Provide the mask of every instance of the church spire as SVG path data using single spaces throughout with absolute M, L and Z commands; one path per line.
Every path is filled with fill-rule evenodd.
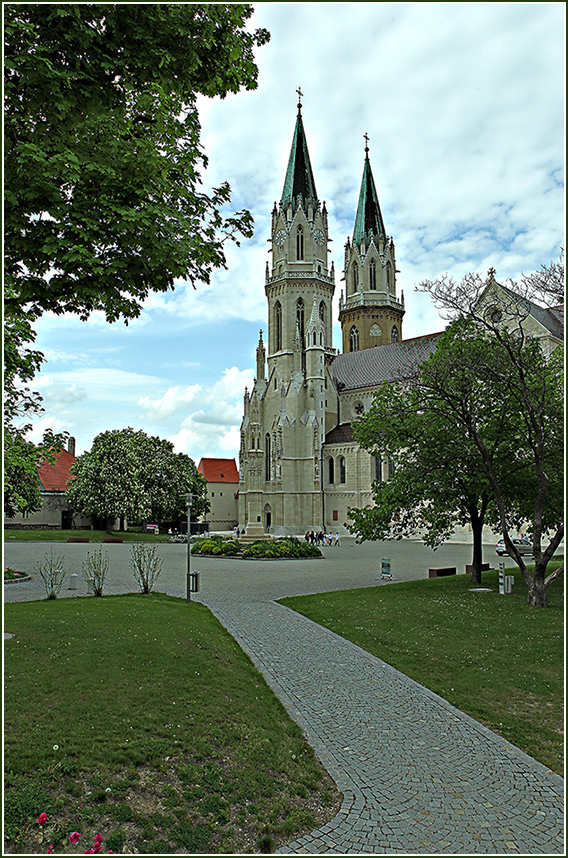
M 353 244 L 360 244 L 363 239 L 367 245 L 372 237 L 378 245 L 378 237 L 386 239 L 386 233 L 369 159 L 368 135 L 364 134 L 365 144 L 365 161 L 353 236 Z
M 280 204 L 282 209 L 290 203 L 294 206 L 299 195 L 302 199 L 302 205 L 306 210 L 307 200 L 311 198 L 315 203 L 318 198 L 311 166 L 301 112 L 301 101 L 298 101 L 298 112 L 292 145 Z M 298 92 L 300 99 L 302 94 L 299 88 Z

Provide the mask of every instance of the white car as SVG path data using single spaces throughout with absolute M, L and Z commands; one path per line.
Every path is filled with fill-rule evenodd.
M 519 538 L 513 538 L 511 541 L 521 555 L 532 555 L 532 545 L 528 540 Z M 497 544 L 495 549 L 498 556 L 503 556 L 508 553 L 506 548 L 504 539 L 501 539 Z

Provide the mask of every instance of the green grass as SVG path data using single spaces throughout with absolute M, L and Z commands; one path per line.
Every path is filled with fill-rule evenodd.
M 110 536 L 104 530 L 75 529 L 71 530 L 51 529 L 12 529 L 8 528 L 4 530 L 4 541 L 16 541 L 20 542 L 35 541 L 67 542 L 69 538 L 86 537 L 93 543 L 102 542 Z M 149 541 L 154 542 L 167 542 L 169 538 L 167 533 L 156 535 L 152 533 L 140 532 L 132 530 L 128 531 L 112 531 L 111 538 L 120 538 L 127 542 Z
M 47 813 L 46 842 L 61 846 L 73 829 L 82 832 L 81 851 L 90 845 L 97 830 L 104 836 L 103 850 L 157 854 L 167 852 L 243 853 L 267 849 L 321 824 L 337 811 L 339 794 L 293 721 L 240 648 L 204 606 L 160 594 L 5 604 L 5 628 L 16 636 L 5 645 L 5 828 L 9 851 L 32 855 L 47 848 L 40 846 L 37 815 Z
M 518 570 L 506 570 L 516 578 L 512 595 L 498 595 L 498 572 L 483 572 L 483 586 L 492 587 L 492 593 L 472 593 L 470 577 L 465 575 L 284 599 L 282 603 L 347 638 L 440 695 L 558 773 L 563 775 L 563 612 L 564 586 L 563 577 L 549 585 L 547 609 L 529 607 L 526 603 L 526 586 Z

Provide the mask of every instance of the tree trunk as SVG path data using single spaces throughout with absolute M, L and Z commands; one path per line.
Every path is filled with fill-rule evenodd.
M 108 535 L 112 535 L 112 525 L 115 517 L 107 516 L 106 525 L 106 531 Z
M 535 566 L 531 582 L 528 588 L 527 602 L 529 606 L 542 607 L 547 607 L 547 591 L 544 579 L 544 573 L 546 566 L 542 570 L 538 568 L 538 564 L 535 563 Z

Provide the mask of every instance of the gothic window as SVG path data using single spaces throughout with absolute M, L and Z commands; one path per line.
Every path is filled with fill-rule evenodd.
M 357 328 L 353 326 L 350 331 L 349 337 L 350 345 L 350 351 L 354 352 L 359 350 L 359 332 Z
M 265 481 L 270 481 L 271 477 L 271 444 L 270 435 L 267 433 L 265 437 Z
M 395 468 L 394 467 L 394 461 L 391 459 L 389 459 L 388 464 L 388 475 L 390 480 L 394 475 Z
M 319 317 L 321 321 L 324 326 L 325 331 L 326 308 L 325 302 L 321 300 L 319 307 Z M 323 340 L 320 334 L 320 344 L 324 345 L 323 344 Z
M 381 336 L 382 332 L 381 328 L 380 327 L 377 323 L 374 323 L 371 327 L 369 332 L 370 336 L 377 337 Z
M 278 351 L 282 349 L 282 307 L 279 301 L 277 301 L 275 307 L 275 350 Z
M 399 338 L 399 335 L 398 330 L 395 325 L 394 327 L 393 325 L 391 332 L 391 342 L 398 342 Z
M 302 261 L 304 258 L 304 238 L 303 231 L 300 225 L 297 230 L 296 237 L 296 257 L 298 261 Z
M 346 468 L 345 457 L 341 456 L 339 460 L 339 483 L 346 483 Z
M 330 456 L 329 463 L 329 482 L 330 484 L 334 484 L 334 459 Z
M 303 348 L 304 340 L 304 304 L 303 299 L 299 298 L 296 303 L 296 319 L 299 330 L 300 338 Z
M 369 285 L 371 290 L 376 290 L 376 264 L 374 259 L 370 261 L 369 272 Z
M 389 294 L 393 292 L 393 284 L 392 267 L 390 262 L 386 265 L 387 288 Z
M 354 292 L 358 290 L 359 280 L 359 272 L 358 265 L 354 263 L 353 270 L 353 290 Z
M 317 336 L 316 331 L 313 331 L 312 340 L 313 345 L 315 346 L 316 344 Z
M 378 483 L 382 481 L 382 461 L 380 457 L 374 457 L 375 469 L 375 479 Z

